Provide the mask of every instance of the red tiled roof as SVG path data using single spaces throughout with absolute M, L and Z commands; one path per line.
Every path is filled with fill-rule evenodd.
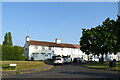
M 40 41 L 36 41 L 30 40 L 28 43 L 31 45 L 38 45 L 43 46 L 56 47 L 61 47 L 66 48 L 64 47 L 69 48 L 80 48 L 80 45 L 75 44 L 71 44 L 61 43 L 50 42 Z

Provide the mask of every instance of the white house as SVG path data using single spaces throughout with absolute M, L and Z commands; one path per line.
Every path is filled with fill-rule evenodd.
M 68 57 L 72 58 L 72 60 L 75 58 L 82 58 L 82 59 L 87 61 L 90 60 L 95 61 L 93 60 L 97 60 L 102 56 L 99 56 L 91 54 L 89 56 L 84 53 L 80 50 L 80 45 L 74 44 L 61 43 L 61 40 L 59 39 L 55 39 L 55 42 L 38 41 L 30 40 L 30 37 L 28 36 L 26 36 L 26 41 L 24 47 L 24 55 L 25 55 L 27 60 L 32 60 L 30 59 L 39 60 L 43 60 L 52 59 L 53 56 L 70 56 Z M 115 55 L 113 54 L 104 55 L 104 60 L 107 61 L 115 59 L 118 61 L 120 61 L 120 52 Z
M 113 61 L 113 59 L 116 59 L 116 61 L 120 61 L 120 53 L 119 51 L 116 55 L 114 54 L 109 54 L 109 52 L 106 56 L 105 54 L 103 55 L 104 59 L 104 61 Z M 89 61 L 99 60 L 99 57 L 100 59 L 102 55 L 96 56 L 98 55 L 89 54 L 89 58 L 88 56 L 89 60 L 88 58 Z
M 75 44 L 71 44 L 61 43 L 61 40 L 59 39 L 55 39 L 55 42 L 38 41 L 30 40 L 30 37 L 28 36 L 27 35 L 26 40 L 24 47 L 24 55 L 26 56 L 27 60 L 31 60 L 33 58 L 35 60 L 43 60 L 52 59 L 53 56 L 59 56 L 57 55 L 62 56 L 68 56 L 73 59 L 74 58 L 81 57 L 85 59 L 87 59 L 87 56 L 83 53 L 82 52 L 80 49 L 80 45 Z

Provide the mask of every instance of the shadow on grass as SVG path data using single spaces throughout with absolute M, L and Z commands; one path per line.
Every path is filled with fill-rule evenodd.
M 53 60 L 48 60 L 44 61 L 45 64 L 49 65 L 53 65 Z
M 14 66 L 10 66 L 6 67 L 1 67 L 5 70 L 15 70 L 17 68 Z
M 67 71 L 63 71 L 65 72 L 61 72 L 59 73 L 69 74 L 78 75 L 82 75 L 95 76 L 108 78 L 119 78 L 120 80 L 120 74 L 119 73 L 117 74 L 110 73 L 106 73 L 94 72 L 96 73 L 92 72 L 75 72 Z

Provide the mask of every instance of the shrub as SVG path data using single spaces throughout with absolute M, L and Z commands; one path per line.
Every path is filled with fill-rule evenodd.
M 21 60 L 25 60 L 25 56 L 23 56 L 24 50 L 22 47 L 18 46 L 14 46 L 2 45 L 2 60 L 12 60 L 17 61 L 15 60 L 20 61 Z

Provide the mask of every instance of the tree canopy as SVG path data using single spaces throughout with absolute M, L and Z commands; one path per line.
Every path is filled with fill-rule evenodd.
M 18 46 L 14 46 L 2 45 L 2 60 L 12 60 L 16 61 L 25 60 L 25 56 L 23 56 L 24 50 L 22 47 Z
M 88 29 L 82 29 L 82 37 L 80 39 L 80 43 L 81 47 L 80 49 L 87 54 L 94 54 L 99 55 L 101 54 L 103 58 L 103 56 L 104 54 L 113 53 L 115 54 L 120 51 L 120 35 L 119 37 L 120 31 L 120 22 L 119 24 L 120 20 L 120 18 L 119 16 L 117 21 L 111 20 L 109 19 L 111 18 L 107 18 L 102 24 L 103 25 L 100 25 L 94 28 Z
M 2 51 L 2 56 L 2 60 L 15 60 L 16 61 L 21 60 L 25 60 L 25 56 L 23 56 L 24 52 L 24 51 L 23 47 L 17 46 L 11 46 L 13 45 L 12 42 L 12 37 L 11 32 L 9 32 L 5 34 L 4 38 L 3 45 L 0 45 L 1 48 L 2 46 L 2 50 L 1 49 L 0 51 Z
M 13 45 L 12 42 L 12 37 L 11 32 L 9 32 L 5 34 L 3 44 L 4 45 L 12 46 Z

